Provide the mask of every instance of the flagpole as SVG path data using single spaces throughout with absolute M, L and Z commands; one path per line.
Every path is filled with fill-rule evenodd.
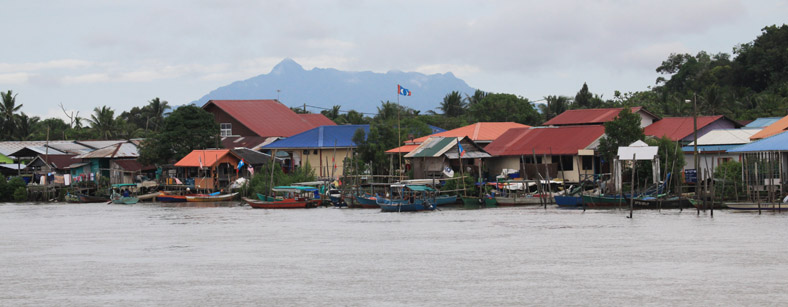
M 401 148 L 402 144 L 401 142 L 400 111 L 401 107 L 400 106 L 400 97 L 399 99 L 400 93 L 400 85 L 398 85 L 397 95 L 397 117 L 398 131 L 397 129 L 398 135 L 398 142 L 397 147 L 401 149 L 398 150 L 398 156 L 399 162 L 398 166 L 399 172 L 399 179 L 401 182 L 402 178 L 402 161 Z

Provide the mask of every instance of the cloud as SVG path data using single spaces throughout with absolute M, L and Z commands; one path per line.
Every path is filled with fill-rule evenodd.
M 20 73 L 10 73 L 0 74 L 0 84 L 22 84 L 27 83 L 31 76 L 31 74 L 22 72 Z
M 84 84 L 97 83 L 102 83 L 109 82 L 111 79 L 109 75 L 105 73 L 93 73 L 89 74 L 80 75 L 72 76 L 66 76 L 61 79 L 61 82 L 66 85 Z
M 74 59 L 60 59 L 58 60 L 54 60 L 42 62 L 22 63 L 0 63 L 0 71 L 29 72 L 45 70 L 62 69 L 76 69 L 90 67 L 95 63 L 89 61 Z

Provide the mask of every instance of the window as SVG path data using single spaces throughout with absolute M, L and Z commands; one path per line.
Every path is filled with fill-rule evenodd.
M 558 170 L 573 170 L 573 156 L 552 156 L 552 163 L 557 164 Z
M 223 137 L 231 136 L 232 134 L 232 127 L 231 123 L 221 123 L 220 126 L 220 136 Z
M 717 162 L 718 164 L 719 165 L 727 162 L 732 161 L 732 158 L 728 157 L 722 157 L 724 158 L 719 158 Z
M 521 161 L 522 162 L 526 164 L 534 164 L 533 160 L 534 162 L 533 156 L 524 156 L 524 162 L 522 158 Z M 542 156 L 536 156 L 536 164 L 542 164 Z
M 593 170 L 593 156 L 582 156 L 582 170 Z

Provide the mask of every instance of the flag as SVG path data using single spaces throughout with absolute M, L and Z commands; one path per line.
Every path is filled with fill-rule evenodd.
M 459 139 L 457 144 L 458 146 L 459 156 L 460 158 L 464 156 L 465 152 L 464 148 L 462 147 L 460 141 L 459 143 Z
M 411 96 L 411 91 L 405 88 L 398 85 L 398 94 L 400 95 L 407 96 Z
M 243 159 L 240 159 L 242 160 L 238 163 L 237 168 L 238 172 L 245 164 L 245 163 Z
M 250 164 L 247 169 L 251 177 L 252 176 L 254 175 L 254 169 Z
M 201 156 L 198 156 L 199 166 L 201 170 L 203 168 L 203 164 L 202 161 Z

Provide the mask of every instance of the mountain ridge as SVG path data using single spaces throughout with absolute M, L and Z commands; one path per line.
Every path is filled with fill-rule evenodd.
M 213 90 L 189 104 L 202 106 L 209 100 L 254 99 L 278 99 L 285 104 L 292 107 L 306 105 L 330 108 L 335 105 L 340 105 L 342 110 L 355 110 L 361 112 L 375 113 L 382 100 L 396 102 L 399 97 L 400 104 L 423 112 L 436 109 L 445 95 L 453 91 L 458 91 L 463 94 L 471 95 L 476 90 L 450 72 L 426 75 L 421 73 L 392 70 L 385 73 L 377 73 L 370 71 L 344 71 L 333 68 L 314 68 L 307 70 L 291 58 L 285 58 L 268 73 L 259 75 L 243 80 L 235 81 Z M 396 87 L 398 84 L 412 91 L 412 96 L 397 97 Z M 320 110 L 311 109 L 314 114 Z

